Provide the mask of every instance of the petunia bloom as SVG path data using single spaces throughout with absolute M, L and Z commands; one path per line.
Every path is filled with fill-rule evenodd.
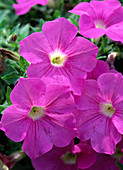
M 91 139 L 91 144 L 93 149 L 97 152 L 101 153 L 112 154 L 114 153 L 116 148 L 116 144 L 121 140 L 123 132 L 123 82 L 123 78 L 121 74 L 109 73 L 104 73 L 98 77 L 97 81 L 95 80 L 86 80 L 85 88 L 81 96 L 75 96 L 75 101 L 77 109 L 75 112 L 74 111 L 77 121 L 77 127 L 79 135 L 80 140 L 87 140 Z
M 78 144 L 74 146 L 71 144 L 66 147 L 63 148 L 53 147 L 53 149 L 47 153 L 33 160 L 32 161 L 33 165 L 35 169 L 36 170 L 72 170 L 84 169 L 89 167 L 93 165 L 95 163 L 96 159 L 96 152 L 92 149 L 90 145 L 81 142 L 81 143 Z
M 46 5 L 48 0 L 15 0 L 19 3 L 17 4 L 13 4 L 13 6 L 15 10 L 17 15 L 22 15 L 26 13 L 30 10 L 32 6 L 39 4 L 40 5 Z
M 92 165 L 92 166 L 85 170 L 98 170 L 96 169 L 103 170 L 120 170 L 120 167 L 119 169 L 116 163 L 116 161 L 117 161 L 119 160 L 109 155 L 103 154 L 97 154 L 97 158 L 96 163 Z
M 97 60 L 96 57 L 99 48 L 89 41 L 81 37 L 75 37 L 77 33 L 77 27 L 69 22 L 66 18 L 60 18 L 53 21 L 47 22 L 43 25 L 42 29 L 43 33 L 38 32 L 32 34 L 20 42 L 20 54 L 27 60 L 31 63 L 27 71 L 27 73 L 29 77 L 52 77 L 55 75 L 62 75 L 66 77 L 69 81 L 70 82 L 72 91 L 77 94 L 81 94 L 82 90 L 83 87 L 84 89 L 84 84 L 86 76 L 86 72 L 89 72 L 93 70 L 96 65 Z
M 107 0 L 103 1 L 91 1 L 90 3 L 86 2 L 79 3 L 78 5 L 68 12 L 74 13 L 78 15 L 80 15 L 79 24 L 79 30 L 82 35 L 88 38 L 97 38 L 102 36 L 105 34 L 111 39 L 115 41 L 119 41 L 123 42 L 123 8 L 118 0 Z
M 104 61 L 100 60 L 97 60 L 97 62 L 96 66 L 91 72 L 87 73 L 87 79 L 93 79 L 97 80 L 97 79 L 101 74 L 109 72 L 109 68 L 108 64 Z
M 24 140 L 22 148 L 27 155 L 33 159 L 47 152 L 52 149 L 53 145 L 59 147 L 63 147 L 67 146 L 76 135 L 75 126 L 75 119 L 72 113 L 74 109 L 74 101 L 72 96 L 67 86 L 49 83 L 50 84 L 46 85 L 40 79 L 36 78 L 21 78 L 18 83 L 13 90 L 10 97 L 11 101 L 14 104 L 10 106 L 4 111 L 1 122 L 2 130 L 4 130 L 7 137 L 16 142 L 20 142 L 20 141 Z

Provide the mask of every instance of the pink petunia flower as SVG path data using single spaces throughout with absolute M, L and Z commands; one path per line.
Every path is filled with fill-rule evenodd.
M 112 156 L 104 154 L 98 154 L 96 155 L 97 157 L 96 163 L 92 165 L 92 166 L 85 170 L 120 170 L 120 167 L 119 169 L 116 163 L 117 160 L 118 162 L 118 159 L 112 157 Z
M 43 33 L 37 32 L 39 33 L 34 33 L 29 36 L 20 42 L 20 54 L 27 60 L 32 63 L 31 64 L 27 71 L 28 76 L 31 77 L 51 77 L 55 75 L 64 75 L 69 81 L 71 85 L 71 88 L 75 94 L 81 94 L 84 84 L 86 76 L 86 72 L 89 72 L 93 70 L 96 65 L 97 60 L 96 57 L 99 48 L 89 41 L 81 37 L 75 37 L 77 33 L 77 27 L 69 22 L 66 18 L 60 18 L 53 21 L 47 22 L 43 25 L 42 29 Z
M 63 148 L 53 147 L 53 149 L 47 153 L 33 160 L 32 161 L 33 165 L 35 169 L 36 170 L 72 170 L 84 169 L 89 167 L 93 165 L 95 163 L 96 159 L 96 153 L 91 147 L 91 146 L 85 143 L 80 143 L 74 146 L 71 144 L 68 146 Z
M 48 0 L 15 0 L 19 3 L 17 4 L 13 4 L 13 6 L 17 15 L 22 15 L 26 13 L 30 10 L 32 6 L 39 4 L 40 5 L 46 5 Z
M 74 109 L 74 101 L 72 96 L 67 86 L 61 84 L 61 85 L 50 83 L 45 85 L 40 79 L 36 78 L 21 78 L 18 83 L 15 87 L 11 94 L 10 98 L 13 105 L 9 106 L 4 112 L 1 122 L 2 130 L 4 130 L 7 137 L 16 142 L 24 141 L 22 148 L 27 155 L 33 159 L 47 152 L 52 149 L 53 145 L 59 147 L 63 147 L 67 146 L 76 135 L 76 131 L 74 127 L 75 123 L 75 119 L 72 113 Z
M 104 61 L 100 60 L 97 60 L 97 62 L 96 66 L 92 71 L 87 73 L 87 79 L 93 79 L 97 80 L 97 79 L 101 74 L 109 72 L 109 68 L 108 64 Z
M 105 73 L 98 77 L 97 81 L 95 80 L 86 80 L 85 88 L 82 95 L 80 96 L 75 96 L 75 100 L 76 106 L 78 110 L 74 111 L 77 121 L 77 127 L 79 135 L 80 140 L 86 140 L 91 139 L 91 144 L 93 149 L 98 152 L 101 153 L 112 154 L 114 153 L 116 148 L 116 144 L 120 141 L 122 137 L 121 134 L 123 134 L 123 78 L 121 74 L 109 73 Z
M 79 24 L 80 29 L 80 34 L 88 38 L 97 38 L 102 36 L 105 34 L 111 39 L 115 41 L 119 41 L 123 42 L 123 8 L 118 0 L 107 0 L 103 1 L 91 1 L 90 3 L 86 2 L 79 3 L 78 5 L 68 12 L 74 13 L 78 15 L 80 15 Z

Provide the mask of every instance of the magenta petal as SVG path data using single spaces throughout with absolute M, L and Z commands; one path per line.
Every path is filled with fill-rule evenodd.
M 114 125 L 117 129 L 120 134 L 123 134 L 123 112 L 121 113 L 115 113 L 115 115 L 113 117 L 112 121 Z
M 120 135 L 115 127 L 112 122 L 108 119 L 105 119 L 101 120 L 101 119 L 97 122 L 97 126 L 95 128 L 95 132 L 91 140 L 91 144 L 94 150 L 100 153 L 102 153 L 111 154 L 111 155 L 115 152 L 116 148 L 116 144 L 122 139 L 122 136 Z
M 72 164 L 65 164 L 63 160 L 61 158 L 63 155 L 70 151 L 71 153 L 70 145 L 66 146 L 68 147 L 59 148 L 54 146 L 51 151 L 50 151 L 43 155 L 33 160 L 32 161 L 33 165 L 35 169 L 36 170 L 42 170 L 40 169 L 45 170 L 78 170 L 76 163 L 74 166 L 74 164 L 70 165 Z
M 53 21 L 47 22 L 43 25 L 42 30 L 45 36 L 50 43 L 50 47 L 51 46 L 53 51 L 57 49 L 61 49 L 64 50 L 75 36 L 76 36 L 77 32 L 77 27 L 69 22 L 67 19 L 63 18 L 58 18 L 60 19 L 57 19 Z
M 82 15 L 84 13 L 88 13 L 90 16 L 93 15 L 93 11 L 90 4 L 87 2 L 82 2 L 80 3 L 71 10 L 68 12 L 73 13 L 74 13 L 78 15 Z
M 20 55 L 21 55 L 27 60 L 32 63 L 45 62 L 50 62 L 48 55 L 52 50 L 49 45 L 49 43 L 45 37 L 42 33 L 36 32 L 38 33 L 34 33 L 30 35 L 21 41 L 19 42 L 20 46 L 19 53 L 20 51 Z
M 115 104 L 115 112 L 112 118 L 112 121 L 120 134 L 123 134 L 123 101 L 119 101 L 121 102 Z
M 62 127 L 66 128 L 70 130 L 75 129 L 75 125 L 76 121 L 74 115 L 72 113 L 66 114 L 61 114 L 57 113 L 59 114 L 53 113 L 49 112 L 51 113 L 47 113 L 47 114 L 50 118 L 51 121 L 56 124 Z
M 118 87 L 121 81 L 122 81 L 121 85 L 119 86 L 121 87 L 123 87 L 123 84 L 122 76 L 121 74 L 109 73 L 105 73 L 101 75 L 100 75 L 98 79 L 97 78 L 98 85 L 102 94 L 104 99 L 107 101 L 109 101 L 113 100 L 113 103 L 115 99 L 116 100 L 118 96 L 118 93 L 121 97 L 123 94 L 123 92 L 122 88 L 120 90 L 119 88 L 119 87 Z M 121 93 L 122 91 L 122 94 L 119 93 Z
M 31 77 L 37 77 L 42 78 L 40 77 L 44 78 L 42 80 L 46 78 L 47 76 L 50 80 L 50 78 L 60 76 L 65 76 L 66 82 L 66 84 L 65 81 L 62 81 L 62 82 L 68 86 L 70 86 L 70 88 L 73 92 L 77 94 L 81 94 L 84 87 L 86 75 L 86 73 L 80 69 L 74 66 L 74 70 L 72 65 L 70 66 L 66 64 L 66 66 L 62 68 L 59 68 L 53 67 L 50 65 L 43 63 L 40 63 L 36 64 L 31 64 L 28 69 L 27 72 L 28 76 Z
M 100 93 L 99 87 L 98 86 L 96 80 L 86 80 L 85 88 L 81 96 L 74 96 L 76 105 L 77 108 L 79 109 L 86 110 L 84 109 L 88 110 L 92 109 L 96 111 L 94 112 L 99 111 L 99 103 L 104 101 Z
M 113 11 L 109 18 L 105 21 L 107 27 L 113 26 L 115 24 L 119 23 L 123 21 L 123 7 L 120 7 L 114 10 Z M 117 2 L 119 2 L 118 0 Z M 121 6 L 121 5 L 120 4 L 120 6 Z
M 60 93 L 56 93 L 57 90 L 59 90 L 57 86 L 56 88 L 54 84 L 50 90 L 53 89 L 51 92 L 52 96 L 51 95 L 47 95 L 47 97 L 49 100 L 48 104 L 47 109 L 48 112 L 57 113 L 69 113 L 73 112 L 75 106 L 74 105 L 74 100 L 70 92 L 63 93 L 62 88 L 59 89 L 61 89 L 61 93 L 59 92 Z M 50 96 L 51 98 L 48 97 Z M 65 90 L 65 87 L 64 88 Z M 55 94 L 57 95 L 54 95 Z
M 28 116 L 28 112 L 27 110 L 23 110 L 18 108 L 13 105 L 10 106 L 5 110 L 3 115 L 2 117 L 1 124 L 2 128 L 1 129 L 5 131 L 5 133 L 7 136 L 8 137 L 12 140 L 16 142 L 18 142 L 22 141 L 25 137 L 29 128 L 31 122 L 29 118 L 28 120 L 27 114 Z
M 105 33 L 106 32 L 105 29 L 101 28 L 96 28 L 94 22 L 91 17 L 85 14 L 84 14 L 80 17 L 79 22 L 79 30 L 80 34 L 81 34 L 86 37 L 89 38 L 97 38 L 103 36 Z
M 49 86 L 50 84 L 54 85 L 52 84 L 56 85 L 56 84 L 60 85 L 64 85 L 68 87 L 70 87 L 70 84 L 68 78 L 63 75 L 55 75 L 51 77 L 42 77 L 41 81 L 42 80 L 46 85 L 47 86 Z
M 26 4 L 13 4 L 14 10 L 15 8 L 16 15 L 22 15 L 28 12 L 31 8 L 32 7 Z
M 123 44 L 123 31 L 122 33 L 123 27 L 123 22 L 121 22 L 116 24 L 115 24 L 111 26 L 106 29 L 106 35 L 111 39 L 115 41 L 121 41 Z
M 35 0 L 37 1 L 33 0 L 26 1 L 24 0 L 15 0 L 19 3 L 17 4 L 13 4 L 13 6 L 15 9 L 17 15 L 22 15 L 28 12 L 31 8 L 33 6 L 37 4 L 44 5 L 46 5 L 47 1 L 48 0 Z
M 97 60 L 96 57 L 96 56 L 98 52 L 98 47 L 96 46 L 88 40 L 81 37 L 76 37 L 69 46 L 69 47 L 66 48 L 65 52 L 69 57 L 66 63 L 67 65 L 71 66 L 71 69 L 74 65 L 75 66 L 80 69 L 84 71 L 89 72 L 93 70 L 96 65 Z M 82 46 L 80 45 L 81 43 L 82 45 Z
M 28 109 L 32 107 L 33 106 L 40 106 L 42 103 L 43 98 L 42 96 L 44 95 L 45 91 L 46 88 L 44 83 L 39 79 L 21 78 L 18 83 L 15 87 L 11 94 L 10 98 L 11 98 L 12 103 L 17 105 L 22 108 Z
M 95 79 L 96 80 L 100 75 L 104 73 L 109 72 L 109 68 L 108 64 L 104 61 L 100 60 L 97 60 L 97 62 L 96 66 L 93 70 L 92 72 L 87 73 L 87 79 Z
M 71 85 L 71 90 L 72 90 L 74 94 L 78 95 L 82 95 L 81 94 L 85 85 L 85 79 L 87 74 L 85 73 L 87 72 L 85 72 L 73 65 L 69 65 L 68 63 L 70 62 L 66 63 L 66 64 L 63 70 L 62 71 L 64 75 L 68 78 Z
M 100 115 L 96 116 L 96 113 L 94 117 L 94 114 L 92 118 L 92 115 L 90 119 L 88 118 L 90 117 L 86 118 L 85 124 L 84 122 L 80 127 L 78 127 L 79 136 L 81 140 L 88 140 L 90 136 L 92 148 L 97 152 L 101 153 L 112 154 L 115 152 L 116 144 L 120 141 L 122 137 L 121 136 L 118 132 L 109 118 L 104 117 L 106 116 Z M 84 118 L 84 115 L 83 116 Z
M 91 166 L 95 163 L 96 159 L 96 152 L 92 149 L 90 145 L 80 143 L 77 145 L 81 150 L 81 152 L 77 154 L 77 158 L 76 163 L 77 161 L 78 168 L 83 169 L 87 168 Z
M 119 3 L 113 3 L 113 1 L 91 1 L 90 4 L 95 14 L 95 18 L 98 19 L 103 19 L 104 21 L 108 18 L 109 18 L 113 11 L 117 8 L 121 6 L 121 4 Z
M 97 160 L 95 164 L 86 170 L 120 170 L 117 165 L 116 162 L 117 161 L 119 161 L 117 159 L 112 157 L 112 156 L 104 154 L 97 154 Z
M 120 1 L 116 0 L 105 0 L 108 4 L 109 2 L 109 6 L 111 4 L 113 8 L 114 9 L 119 8 L 121 5 Z
M 52 116 L 51 114 L 51 118 L 47 118 L 45 122 L 44 123 L 45 127 L 47 127 L 47 131 L 46 129 L 48 135 L 49 135 L 53 144 L 58 147 L 64 147 L 70 144 L 71 140 L 75 137 L 76 137 L 77 134 L 75 130 L 73 129 L 71 129 L 71 130 L 61 126 L 62 125 L 58 124 L 53 120 L 52 121 Z M 72 123 L 71 119 L 69 119 L 71 122 Z
M 52 149 L 53 145 L 53 143 L 52 143 L 49 135 L 47 135 L 47 133 L 48 129 L 45 128 L 44 123 L 42 120 L 38 120 L 34 122 L 33 123 L 33 119 L 32 121 L 27 134 L 24 141 L 22 148 L 27 154 L 31 159 L 35 159 L 37 157 L 42 156 L 40 155 L 44 154 Z
M 47 63 L 42 62 L 40 63 L 32 64 L 28 67 L 27 72 L 28 77 L 36 77 L 40 78 L 44 76 L 50 76 L 51 75 L 52 77 L 52 72 L 53 68 L 50 64 L 46 62 Z
M 52 149 L 51 151 L 37 158 L 32 160 L 32 163 L 35 169 L 36 170 L 41 170 L 42 167 L 42 170 L 61 170 L 59 169 L 63 166 L 63 162 L 62 161 L 58 156 L 56 151 L 56 155 L 54 154 L 52 154 Z
M 68 87 L 64 85 L 55 84 L 51 84 L 48 86 L 47 84 L 47 87 L 45 95 L 45 99 L 44 103 L 46 103 L 44 105 L 48 107 L 48 106 L 51 107 L 49 106 L 50 104 L 52 109 L 52 103 L 56 101 L 55 100 L 59 99 L 62 94 L 64 95 L 64 93 L 67 89 Z M 61 99 L 62 101 L 62 98 Z

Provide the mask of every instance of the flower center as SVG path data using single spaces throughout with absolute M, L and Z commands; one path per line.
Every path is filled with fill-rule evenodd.
M 101 113 L 102 113 L 109 117 L 113 117 L 111 116 L 113 115 L 115 111 L 111 103 L 105 103 L 104 105 L 104 103 L 100 105 L 100 109 Z
M 38 107 L 34 106 L 31 110 L 30 114 L 29 112 L 29 117 L 30 117 L 34 120 L 36 120 L 44 116 L 45 115 L 44 108 L 40 107 Z
M 97 28 L 101 28 L 106 29 L 106 27 L 103 21 L 99 20 L 96 20 L 95 23 L 95 27 Z
M 64 162 L 66 164 L 76 164 L 76 155 L 71 153 L 72 152 L 67 152 L 66 154 L 61 157 L 61 158 Z
M 66 56 L 59 51 L 57 51 L 51 54 L 50 55 L 51 64 L 57 66 L 63 66 L 65 61 L 66 61 Z

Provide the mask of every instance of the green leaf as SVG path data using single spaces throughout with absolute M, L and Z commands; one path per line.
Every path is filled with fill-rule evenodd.
M 7 85 L 7 90 L 6 99 L 9 106 L 12 105 L 11 101 L 10 100 L 10 96 L 12 89 L 8 86 Z
M 8 104 L 6 100 L 5 103 L 2 105 L 0 105 L 0 111 L 2 115 L 4 111 L 8 106 Z
M 44 25 L 45 21 L 42 19 L 41 18 L 39 22 L 40 26 L 41 30 L 43 25 Z
M 122 170 L 123 170 L 123 165 L 118 162 L 116 162 L 117 166 Z
M 97 59 L 102 59 L 107 58 L 107 56 L 97 56 Z
M 8 84 L 15 84 L 15 82 L 19 80 L 20 76 L 18 76 L 16 71 L 14 71 L 10 73 L 5 75 L 2 77 L 0 78 L 2 79 Z
M 20 56 L 19 60 L 19 64 L 22 69 L 26 70 L 27 68 L 30 64 L 30 63 L 21 56 Z
M 60 15 L 60 11 L 58 10 L 57 9 L 54 13 L 53 18 L 54 16 L 54 20 L 55 19 L 62 17 Z
M 25 26 L 21 27 L 19 34 L 19 38 L 18 41 L 20 41 L 25 38 L 29 35 L 29 32 L 30 24 L 26 24 Z
M 10 35 L 13 33 L 17 33 L 18 35 L 20 24 L 19 22 L 15 27 L 14 26 L 10 33 Z
M 5 19 L 3 18 L 7 18 L 6 17 L 9 12 L 9 10 L 0 10 L 0 22 L 1 22 Z M 1 6 L 1 2 L 0 4 Z

